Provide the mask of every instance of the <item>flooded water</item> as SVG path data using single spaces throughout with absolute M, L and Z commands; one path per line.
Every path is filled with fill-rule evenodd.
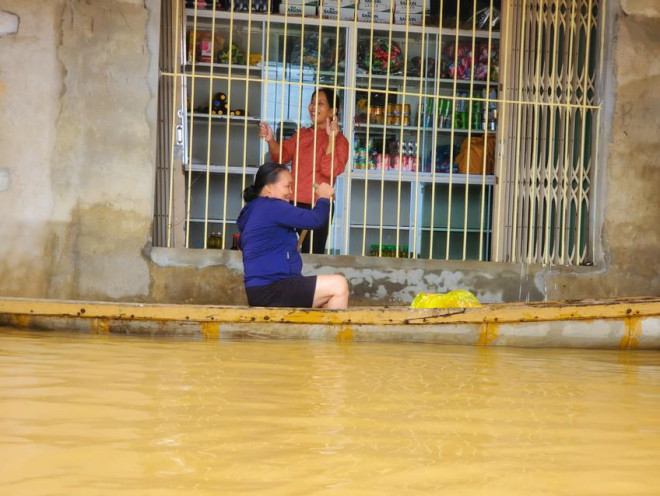
M 10 495 L 182 495 L 253 494 L 296 495 L 321 494 L 356 495 L 411 494 L 486 495 L 656 495 L 660 493 L 660 353 L 569 350 L 497 349 L 410 344 L 334 343 L 300 341 L 175 341 L 112 336 L 26 332 L 0 328 L 0 493 Z

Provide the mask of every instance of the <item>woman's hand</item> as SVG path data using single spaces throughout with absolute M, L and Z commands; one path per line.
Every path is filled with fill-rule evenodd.
M 336 111 L 332 119 L 328 118 L 326 121 L 326 131 L 331 141 L 338 135 L 340 131 Z
M 274 134 L 272 129 L 270 125 L 266 122 L 261 122 L 259 125 L 259 137 L 267 142 L 269 142 L 274 139 Z
M 316 193 L 319 198 L 325 198 L 329 199 L 333 196 L 335 192 L 334 188 L 325 182 L 320 184 L 314 184 L 314 186 Z

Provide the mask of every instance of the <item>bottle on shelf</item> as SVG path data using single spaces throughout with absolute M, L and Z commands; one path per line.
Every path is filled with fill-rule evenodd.
M 222 237 L 221 233 L 217 232 L 212 232 L 208 238 L 207 243 L 207 248 L 212 249 L 221 249 L 223 248 Z
M 232 243 L 231 250 L 240 250 L 240 234 L 235 232 L 232 236 Z
M 498 112 L 497 103 L 491 100 L 497 99 L 497 95 L 496 90 L 493 89 L 489 94 L 488 113 L 487 131 L 493 131 L 497 130 Z

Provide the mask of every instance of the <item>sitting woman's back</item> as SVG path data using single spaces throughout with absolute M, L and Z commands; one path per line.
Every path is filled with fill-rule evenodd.
M 298 239 L 295 229 L 316 229 L 328 220 L 330 205 L 329 199 L 335 191 L 326 183 L 318 185 L 317 192 L 319 197 L 312 211 L 290 205 L 292 177 L 287 168 L 275 163 L 266 163 L 260 167 L 255 177 L 255 183 L 247 188 L 244 193 L 246 204 L 240 214 L 237 222 L 241 237 L 246 290 L 250 306 L 281 306 L 306 307 L 346 308 L 348 300 L 348 287 L 345 279 L 342 275 L 302 276 L 302 259 L 297 249 Z

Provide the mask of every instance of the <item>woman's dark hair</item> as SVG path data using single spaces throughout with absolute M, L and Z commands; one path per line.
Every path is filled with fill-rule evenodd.
M 341 102 L 339 95 L 336 94 L 333 88 L 325 87 L 319 87 L 312 95 L 313 99 L 317 92 L 323 92 L 327 98 L 330 109 L 339 109 Z
M 254 183 L 246 188 L 243 193 L 243 198 L 246 203 L 255 199 L 259 196 L 266 185 L 275 183 L 278 179 L 279 173 L 283 171 L 289 171 L 286 166 L 273 162 L 267 162 L 260 166 L 255 175 Z

